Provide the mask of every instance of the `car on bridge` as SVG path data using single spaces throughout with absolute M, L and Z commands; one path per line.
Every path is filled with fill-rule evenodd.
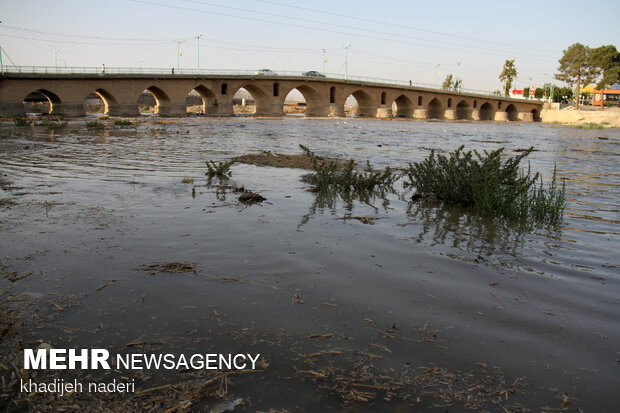
M 260 69 L 256 71 L 255 70 L 255 75 L 274 76 L 278 74 L 269 69 Z
M 302 73 L 302 76 L 311 77 L 326 77 L 326 76 L 317 71 L 311 70 L 313 71 L 309 71 Z

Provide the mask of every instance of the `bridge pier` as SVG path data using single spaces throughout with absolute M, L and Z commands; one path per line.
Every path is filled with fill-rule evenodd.
M 428 119 L 428 113 L 427 109 L 418 108 L 414 110 L 413 117 L 415 119 Z
M 392 118 L 393 115 L 391 107 L 387 107 L 383 106 L 377 109 L 376 117 L 379 118 Z
M 133 103 L 125 103 L 109 106 L 107 115 L 111 116 L 124 117 L 136 117 L 140 115 L 137 104 Z
M 528 122 L 532 122 L 534 121 L 534 117 L 532 113 L 528 112 L 521 112 L 518 114 L 518 118 L 522 121 Z
M 83 103 L 53 103 L 52 106 L 51 115 L 71 117 L 81 117 L 86 115 L 84 110 Z
M 0 102 L 0 116 L 5 117 L 22 117 L 25 115 L 24 106 L 22 103 Z
M 479 109 L 473 109 L 471 113 L 471 116 L 472 120 L 479 121 L 480 119 L 480 113 Z
M 187 116 L 187 111 L 185 103 L 175 103 L 171 104 L 167 107 L 161 108 L 157 111 L 160 116 L 181 117 Z M 165 109 L 165 113 L 160 110 Z
M 446 109 L 444 112 L 444 119 L 449 120 L 456 120 L 457 118 L 456 110 L 454 109 Z
M 496 111 L 495 114 L 494 120 L 502 122 L 507 121 L 509 120 L 508 115 L 506 112 L 500 111 Z
M 328 115 L 326 116 L 333 117 L 343 117 L 345 116 L 344 105 L 340 105 L 334 103 L 329 105 L 328 111 Z

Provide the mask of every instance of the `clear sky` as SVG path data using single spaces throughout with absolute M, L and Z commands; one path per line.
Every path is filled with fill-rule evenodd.
M 168 68 L 176 67 L 178 58 L 181 68 L 197 68 L 199 59 L 201 69 L 233 69 L 254 70 L 262 68 L 284 71 L 323 70 L 323 55 L 327 60 L 325 71 L 329 73 L 345 73 L 345 46 L 348 46 L 348 75 L 401 80 L 432 84 L 441 83 L 447 74 L 461 75 L 464 88 L 490 91 L 502 88 L 498 76 L 506 59 L 514 59 L 519 75 L 515 87 L 540 86 L 555 73 L 563 50 L 577 41 L 594 48 L 604 44 L 618 45 L 620 38 L 620 1 L 528 1 L 426 1 L 400 0 L 367 1 L 213 0 L 79 0 L 0 0 L 0 47 L 4 49 L 3 64 L 11 64 L 6 55 L 18 66 L 70 66 Z M 177 50 L 179 44 L 183 55 L 178 57 Z

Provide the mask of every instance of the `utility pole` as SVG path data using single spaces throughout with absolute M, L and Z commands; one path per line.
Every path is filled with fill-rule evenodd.
M 349 80 L 348 79 L 348 49 L 352 46 L 350 45 L 346 46 L 345 47 L 345 81 Z
M 436 65 L 437 73 L 435 77 L 435 88 L 438 88 L 438 80 L 440 76 L 439 67 L 440 69 L 440 64 L 438 64 Z
M 458 92 L 460 93 L 461 86 L 460 75 L 460 62 L 457 62 L 457 80 L 458 84 L 457 91 Z
M 321 49 L 323 50 L 323 75 L 325 75 L 325 62 L 326 64 L 325 53 L 326 53 L 325 49 Z
M 198 72 L 200 69 L 199 53 L 200 49 L 199 43 L 200 37 L 203 35 L 198 35 L 196 38 L 198 43 L 197 48 L 197 66 Z
M 58 69 L 57 56 L 58 49 L 54 48 L 54 52 L 55 60 L 55 65 L 56 69 Z

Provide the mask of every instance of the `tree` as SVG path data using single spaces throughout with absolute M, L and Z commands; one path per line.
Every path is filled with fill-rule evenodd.
M 446 76 L 446 78 L 443 83 L 442 86 L 444 89 L 450 89 L 453 85 L 453 76 L 454 75 L 450 74 Z
M 545 89 L 541 88 L 536 88 L 535 91 L 534 97 L 538 99 L 539 99 L 543 98 L 545 93 Z
M 598 69 L 599 73 L 601 76 L 599 81 L 596 86 L 601 92 L 601 110 L 604 110 L 603 94 L 606 87 L 619 81 L 620 77 L 620 54 L 614 45 L 607 45 L 591 50 L 590 56 L 590 63 L 592 67 Z
M 505 84 L 504 89 L 504 94 L 507 96 L 509 93 L 512 86 L 513 81 L 518 75 L 516 68 L 514 64 L 514 60 L 509 60 L 507 59 L 504 64 L 503 71 L 500 73 L 499 78 Z
M 523 96 L 525 99 L 529 99 L 530 97 L 530 87 L 527 87 L 523 89 Z
M 559 61 L 560 65 L 558 68 L 559 73 L 555 74 L 555 78 L 565 82 L 571 86 L 576 85 L 575 94 L 576 98 L 576 108 L 579 109 L 579 99 L 581 87 L 587 85 L 592 82 L 597 74 L 597 70 L 592 67 L 590 60 L 591 49 L 579 43 L 575 43 L 566 50 L 563 50 L 564 54 Z
M 460 92 L 461 86 L 462 88 L 462 79 L 458 78 L 460 79 L 456 79 L 456 81 L 454 83 L 454 90 Z

